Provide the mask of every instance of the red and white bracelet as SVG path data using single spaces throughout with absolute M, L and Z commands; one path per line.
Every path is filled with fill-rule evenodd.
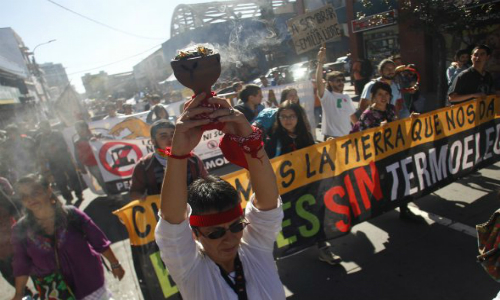
M 164 149 L 158 149 L 159 153 L 160 152 L 165 156 L 170 157 L 176 159 L 184 159 L 188 158 L 193 157 L 194 154 L 193 151 L 192 151 L 187 154 L 183 155 L 174 155 L 171 151 L 171 147 L 167 147 Z

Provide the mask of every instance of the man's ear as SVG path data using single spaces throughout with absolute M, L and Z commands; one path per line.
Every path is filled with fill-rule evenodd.
M 198 233 L 197 229 L 193 228 L 192 231 L 192 236 L 194 240 L 198 240 L 199 235 L 199 231 Z

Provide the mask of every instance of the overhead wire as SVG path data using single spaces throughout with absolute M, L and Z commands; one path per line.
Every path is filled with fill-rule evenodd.
M 133 36 L 138 38 L 156 40 L 164 40 L 167 38 L 156 38 L 143 36 L 132 33 L 127 32 L 123 30 L 116 28 L 101 22 L 86 16 L 70 9 L 54 1 L 50 0 L 45 0 L 63 9 L 81 17 L 87 20 L 95 23 L 105 27 L 112 30 L 128 35 Z
M 112 65 L 126 60 L 143 54 L 148 52 L 160 46 L 161 46 L 161 44 L 157 44 L 157 45 L 142 52 L 113 62 L 99 66 L 88 69 L 70 73 L 67 75 L 69 76 L 73 75 L 90 71 Z

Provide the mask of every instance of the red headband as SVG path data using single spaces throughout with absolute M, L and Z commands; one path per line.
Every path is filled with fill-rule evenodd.
M 221 224 L 226 223 L 235 219 L 235 218 L 243 216 L 243 211 L 240 204 L 229 210 L 222 212 L 213 214 L 203 215 L 191 215 L 189 218 L 190 225 L 194 227 L 198 227 L 213 226 Z

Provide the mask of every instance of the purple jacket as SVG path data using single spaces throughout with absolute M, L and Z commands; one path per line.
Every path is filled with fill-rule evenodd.
M 57 238 L 57 247 L 60 264 L 61 272 L 66 282 L 72 289 L 77 299 L 81 299 L 95 291 L 104 285 L 104 273 L 99 254 L 108 249 L 111 243 L 104 234 L 84 212 L 74 208 L 74 214 L 81 219 L 77 222 L 73 222 L 65 228 L 57 228 L 56 232 Z M 13 267 L 15 277 L 26 275 L 42 277 L 53 273 L 57 268 L 53 246 L 52 238 L 38 233 L 30 228 L 23 232 L 25 227 L 19 223 L 13 226 L 12 243 L 14 250 Z M 78 223 L 81 229 L 75 228 L 73 223 Z

